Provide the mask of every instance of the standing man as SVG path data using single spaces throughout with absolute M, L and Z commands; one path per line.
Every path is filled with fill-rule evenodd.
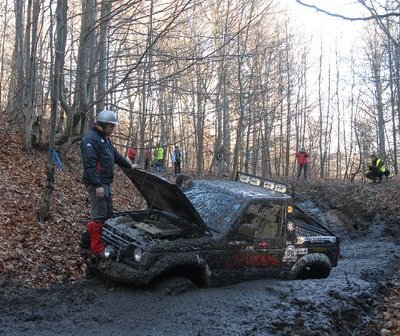
M 383 175 L 385 175 L 387 180 L 390 173 L 389 171 L 386 167 L 383 160 L 379 158 L 374 154 L 370 155 L 371 161 L 371 165 L 369 166 L 369 170 L 366 174 L 366 177 L 372 180 L 372 182 L 377 182 L 377 178 L 379 180 L 379 184 L 380 182 L 381 184 Z
M 175 175 L 176 177 L 176 175 L 181 173 L 181 167 L 182 153 L 178 146 L 175 146 L 175 149 L 172 154 L 172 160 L 174 165 Z
M 245 172 L 248 173 L 250 164 L 251 164 L 252 160 L 252 147 L 248 148 L 250 149 L 247 149 L 245 156 L 245 164 L 244 162 L 245 168 Z
M 298 164 L 297 179 L 299 179 L 303 170 L 304 173 L 304 179 L 307 179 L 307 171 L 309 159 L 309 155 L 305 150 L 303 146 L 298 153 L 296 155 L 297 162 Z
M 81 142 L 81 153 L 83 165 L 83 181 L 88 192 L 91 209 L 91 220 L 88 224 L 88 230 L 90 238 L 90 246 L 92 255 L 99 257 L 103 257 L 105 247 L 102 238 L 102 230 L 104 223 L 113 213 L 113 208 L 111 188 L 111 184 L 113 180 L 115 163 L 122 167 L 129 168 L 133 167 L 116 149 L 109 138 L 118 122 L 117 116 L 114 112 L 107 110 L 100 112 L 97 118 L 97 122 L 87 132 Z
M 154 151 L 154 163 L 156 171 L 156 172 L 161 173 L 164 171 L 164 155 L 165 151 L 163 147 L 162 148 L 161 143 L 159 143 L 156 147 Z
M 147 172 L 150 168 L 151 156 L 151 152 L 150 148 L 146 147 L 144 150 L 144 160 L 145 162 L 144 164 L 144 168 Z
M 226 172 L 227 168 L 227 161 L 226 152 L 224 146 L 221 146 L 219 150 L 216 152 L 215 156 L 215 160 L 217 171 L 218 176 L 222 177 L 226 177 L 227 176 Z

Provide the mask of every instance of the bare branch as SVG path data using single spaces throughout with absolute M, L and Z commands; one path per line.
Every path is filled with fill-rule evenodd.
M 336 13 L 332 13 L 326 10 L 320 8 L 314 5 L 305 3 L 301 0 L 296 0 L 297 3 L 306 7 L 311 8 L 317 11 L 333 17 L 342 18 L 340 19 L 351 21 L 365 21 L 381 19 L 391 17 L 396 17 L 400 16 L 400 13 L 393 12 L 389 12 L 384 14 L 379 14 L 375 12 L 373 15 L 364 17 L 350 17 L 340 14 Z M 360 0 L 360 3 L 367 8 L 368 8 L 363 0 Z

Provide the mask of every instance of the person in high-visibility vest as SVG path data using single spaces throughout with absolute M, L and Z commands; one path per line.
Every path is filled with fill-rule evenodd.
M 380 184 L 382 181 L 382 176 L 386 176 L 387 180 L 390 173 L 388 169 L 387 169 L 383 160 L 379 158 L 374 154 L 370 155 L 371 161 L 371 165 L 368 166 L 369 170 L 366 174 L 365 176 L 370 179 L 374 182 L 378 182 L 376 181 L 378 180 Z
M 154 156 L 155 168 L 156 172 L 162 173 L 164 170 L 164 163 L 165 151 L 161 144 L 158 144 L 155 149 L 154 152 Z

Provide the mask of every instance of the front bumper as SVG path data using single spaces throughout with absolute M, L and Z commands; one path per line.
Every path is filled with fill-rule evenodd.
M 101 264 L 95 260 L 90 259 L 86 261 L 89 271 L 94 272 L 110 280 L 135 285 L 147 285 L 153 280 L 155 276 L 155 272 L 148 270 L 136 269 L 131 266 L 115 260 L 111 259 L 105 261 Z

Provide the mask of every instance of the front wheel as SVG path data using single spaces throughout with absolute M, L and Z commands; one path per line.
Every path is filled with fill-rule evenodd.
M 329 258 L 325 254 L 315 253 L 313 254 L 305 255 L 296 262 L 292 268 L 290 275 L 290 279 L 322 279 L 328 277 L 332 268 Z
M 181 294 L 186 292 L 197 288 L 197 287 L 194 282 L 190 279 L 185 277 L 168 277 L 170 278 L 165 278 L 158 281 L 154 288 L 156 292 L 166 295 L 174 295 Z

